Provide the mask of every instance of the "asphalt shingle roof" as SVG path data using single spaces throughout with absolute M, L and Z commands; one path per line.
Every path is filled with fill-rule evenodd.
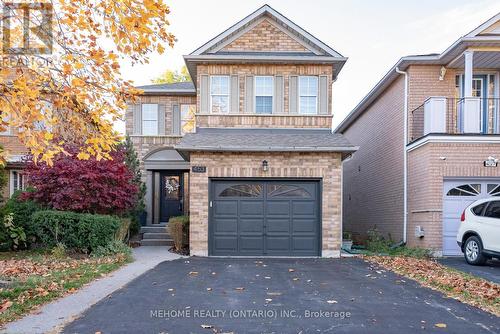
M 193 82 L 177 82 L 179 83 L 161 84 L 155 84 L 139 86 L 135 87 L 145 91 L 146 93 L 151 92 L 177 93 L 180 92 L 184 93 L 189 92 L 196 93 L 196 91 Z
M 357 150 L 357 147 L 353 145 L 341 134 L 333 133 L 329 130 L 307 129 L 230 129 L 198 128 L 196 133 L 186 134 L 174 149 L 181 151 L 250 151 L 254 152 L 265 151 L 288 152 L 292 151 L 299 152 L 353 152 Z

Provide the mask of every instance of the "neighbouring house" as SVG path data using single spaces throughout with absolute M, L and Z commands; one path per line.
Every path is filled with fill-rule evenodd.
M 361 241 L 373 227 L 397 241 L 402 240 L 410 245 L 433 249 L 437 255 L 457 255 L 461 253 L 456 241 L 456 235 L 464 208 L 475 200 L 490 196 L 500 196 L 500 171 L 496 160 L 500 158 L 500 13 L 455 42 L 442 53 L 403 57 L 397 63 L 341 123 L 336 130 L 360 148 L 344 166 L 343 222 L 345 230 L 352 231 Z
M 23 174 L 24 163 L 23 159 L 28 151 L 24 144 L 20 141 L 17 135 L 17 129 L 10 127 L 5 131 L 0 133 L 0 144 L 8 154 L 5 166 L 5 172 L 7 176 L 7 184 L 1 191 L 1 196 L 4 201 L 10 197 L 17 190 L 25 189 L 25 178 Z
M 138 101 L 129 106 L 126 119 L 126 130 L 138 152 L 146 186 L 147 226 L 143 227 L 144 244 L 160 243 L 165 225 L 171 217 L 184 214 L 190 216 L 190 250 L 192 255 L 233 256 L 313 256 L 336 257 L 340 255 L 341 225 L 342 161 L 357 149 L 340 134 L 332 134 L 332 84 L 347 59 L 266 4 L 183 58 L 194 83 L 158 84 L 139 87 L 145 91 Z

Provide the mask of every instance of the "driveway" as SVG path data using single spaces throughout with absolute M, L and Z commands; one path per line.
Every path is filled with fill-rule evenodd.
M 493 282 L 500 284 L 500 260 L 491 260 L 487 262 L 485 266 L 474 266 L 470 265 L 465 261 L 464 257 L 447 257 L 437 260 L 442 264 L 455 269 L 475 276 L 480 277 Z
M 361 259 L 354 258 L 336 259 L 248 259 L 198 258 L 194 257 L 162 263 L 89 309 L 79 318 L 65 327 L 63 333 L 208 333 L 399 333 L 445 332 L 458 333 L 500 333 L 500 320 L 494 316 L 478 309 L 444 297 L 439 293 L 419 286 L 415 283 L 392 273 L 375 269 Z

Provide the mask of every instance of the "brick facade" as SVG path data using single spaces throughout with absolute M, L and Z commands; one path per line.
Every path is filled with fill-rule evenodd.
M 197 106 L 200 111 L 200 87 L 199 82 L 201 75 L 238 75 L 239 79 L 239 113 L 245 113 L 244 105 L 245 89 L 245 77 L 251 75 L 274 76 L 279 75 L 284 77 L 284 114 L 289 114 L 289 79 L 291 75 L 307 75 L 314 76 L 325 75 L 328 79 L 328 109 L 331 114 L 332 107 L 332 98 L 333 70 L 332 65 L 316 65 L 312 64 L 304 65 L 299 64 L 297 65 L 291 64 L 287 65 L 261 64 L 230 65 L 220 64 L 215 64 L 211 65 L 197 65 L 198 79 L 198 88 L 197 95 L 198 97 Z M 302 116 L 300 117 L 311 118 L 316 116 Z
M 322 178 L 322 257 L 340 257 L 341 231 L 341 207 L 340 209 L 342 187 L 341 182 L 341 153 L 230 153 L 208 152 L 192 152 L 190 160 L 192 165 L 202 165 L 207 167 L 207 173 L 190 173 L 190 246 L 192 255 L 208 256 L 208 183 L 210 177 L 261 177 L 276 178 L 283 177 L 318 178 Z M 268 160 L 270 168 L 268 172 L 263 172 L 261 166 L 262 160 Z
M 403 238 L 403 228 L 402 224 L 403 216 L 403 128 L 404 78 L 400 77 L 390 86 L 382 97 L 373 103 L 363 115 L 343 133 L 351 143 L 360 147 L 351 158 L 344 163 L 344 196 L 343 201 L 344 223 L 343 230 L 352 232 L 357 241 L 361 241 L 366 238 L 368 230 L 375 228 L 386 236 L 390 235 L 393 239 L 398 241 Z
M 304 46 L 289 36 L 275 25 L 265 18 L 253 28 L 220 50 L 223 51 L 289 51 L 304 52 L 308 51 Z
M 408 187 L 408 245 L 434 249 L 438 254 L 442 248 L 442 231 L 443 183 L 446 178 L 500 178 L 500 172 L 498 168 L 488 168 L 483 165 L 484 160 L 491 155 L 497 156 L 500 152 L 500 143 L 427 143 L 413 150 L 408 153 L 408 168 L 409 172 Z M 425 231 L 425 237 L 421 239 L 415 238 L 414 231 L 416 226 L 422 226 Z

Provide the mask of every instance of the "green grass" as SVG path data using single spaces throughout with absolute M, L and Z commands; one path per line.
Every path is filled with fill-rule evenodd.
M 126 255 L 103 258 L 72 259 L 68 257 L 63 259 L 55 258 L 46 251 L 24 251 L 20 252 L 0 253 L 0 261 L 11 260 L 20 260 L 25 259 L 39 264 L 54 263 L 62 264 L 63 268 L 50 270 L 41 276 L 33 275 L 21 278 L 11 277 L 2 277 L 10 279 L 13 283 L 12 287 L 0 289 L 0 299 L 3 303 L 7 300 L 13 303 L 7 310 L 0 314 L 0 325 L 14 320 L 34 310 L 44 304 L 70 293 L 88 283 L 117 269 L 126 263 L 131 261 L 131 257 Z M 68 266 L 64 267 L 67 262 Z

